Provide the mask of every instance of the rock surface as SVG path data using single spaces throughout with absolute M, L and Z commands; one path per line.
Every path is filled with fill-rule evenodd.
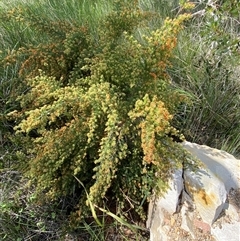
M 150 230 L 150 241 L 191 241 L 195 240 L 214 241 L 240 241 L 240 160 L 225 152 L 205 146 L 187 142 L 183 142 L 183 146 L 187 150 L 203 164 L 201 168 L 195 172 L 189 169 L 185 170 L 181 169 L 175 171 L 169 183 L 170 188 L 166 194 L 162 197 L 156 197 L 150 202 L 147 225 Z
M 157 232 L 153 232 L 152 235 L 152 240 L 157 241 L 167 241 L 165 234 L 168 228 L 168 227 L 169 226 L 165 225 L 166 217 L 165 219 L 166 214 L 171 213 L 175 213 L 177 208 L 179 204 L 179 197 L 183 189 L 183 178 L 182 180 L 183 171 L 182 169 L 178 169 L 180 170 L 176 170 L 172 175 L 172 179 L 169 182 L 169 189 L 167 193 L 165 194 L 164 198 L 160 198 L 156 200 L 152 200 L 152 205 L 149 206 L 149 214 L 153 218 L 149 218 L 147 222 L 147 227 L 151 227 L 151 229 L 156 230 L 157 230 Z

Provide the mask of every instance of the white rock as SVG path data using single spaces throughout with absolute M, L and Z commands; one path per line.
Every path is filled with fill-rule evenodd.
M 169 180 L 169 188 L 167 192 L 165 193 L 163 197 L 158 200 L 157 205 L 158 207 L 162 208 L 170 214 L 172 214 L 175 212 L 179 202 L 179 197 L 183 189 L 183 176 L 182 178 L 183 173 L 182 169 L 177 169 L 172 175 L 172 179 Z
M 184 173 L 185 187 L 187 191 L 193 199 L 198 211 L 204 222 L 205 222 L 211 225 L 218 217 L 222 211 L 227 195 L 231 188 L 238 188 L 240 184 L 239 185 L 240 175 L 240 161 L 229 154 L 225 152 L 202 145 L 200 145 L 193 143 L 185 142 L 183 145 L 189 152 L 200 160 L 204 164 L 204 168 L 195 173 L 190 170 L 186 170 Z
M 240 239 L 240 227 L 239 222 L 235 222 L 237 221 L 230 223 L 225 223 L 219 227 L 212 228 L 211 233 L 215 239 L 217 241 L 239 241 Z
M 190 233 L 191 234 L 193 238 L 195 238 L 194 233 L 194 229 L 193 222 L 194 212 L 193 214 L 194 208 L 195 210 L 194 204 L 190 196 L 184 191 L 183 190 L 182 197 L 182 203 L 181 212 L 180 210 L 182 220 L 181 224 L 181 228 L 186 231 Z
M 169 183 L 170 189 L 161 197 L 156 198 L 150 203 L 149 208 L 147 226 L 150 230 L 150 241 L 168 241 L 173 240 L 171 234 L 173 229 L 172 215 L 182 207 L 177 217 L 181 218 L 181 222 L 176 224 L 181 226 L 180 228 L 192 235 L 193 238 L 199 238 L 198 230 L 202 230 L 200 237 L 204 238 L 211 234 L 213 239 L 217 241 L 240 241 L 240 207 L 239 203 L 240 195 L 240 161 L 229 154 L 223 151 L 211 148 L 206 146 L 186 142 L 182 144 L 193 156 L 197 157 L 203 165 L 197 172 L 193 172 L 190 168 L 183 170 L 179 170 L 175 171 Z
M 153 241 L 163 241 L 167 240 L 167 233 L 168 227 L 164 223 L 165 216 L 166 214 L 171 215 L 175 212 L 179 202 L 179 197 L 183 189 L 182 169 L 180 169 L 175 171 L 172 175 L 172 177 L 169 181 L 169 188 L 167 192 L 161 197 L 153 199 L 150 203 L 149 206 L 148 215 L 147 226 L 150 230 L 150 240 Z
M 227 193 L 224 185 L 218 178 L 206 170 L 207 171 L 201 171 L 194 173 L 188 170 L 184 172 L 185 188 L 187 192 L 193 199 L 197 210 L 203 221 L 210 225 L 217 219 L 219 215 L 222 211 L 227 197 Z
M 182 229 L 188 232 L 192 235 L 193 238 L 195 238 L 194 231 L 193 214 L 193 212 L 189 212 L 189 210 L 187 206 L 188 205 L 183 204 L 182 208 L 181 209 L 181 215 L 182 219 L 181 226 Z
M 205 164 L 207 169 L 216 176 L 219 180 L 223 182 L 228 193 L 231 188 L 232 188 L 236 189 L 240 187 L 240 160 L 235 158 L 235 157 L 224 151 L 208 147 L 209 146 L 195 144 L 197 143 L 184 142 L 183 147 L 187 149 L 190 153 L 199 159 Z
M 240 189 L 236 190 L 231 190 L 228 197 L 228 201 L 229 202 L 225 203 L 224 209 L 224 213 L 221 216 L 214 224 L 212 228 L 211 232 L 216 241 L 226 241 L 224 240 L 231 241 L 239 241 L 240 239 L 240 209 L 239 205 L 240 205 L 239 201 L 240 193 Z

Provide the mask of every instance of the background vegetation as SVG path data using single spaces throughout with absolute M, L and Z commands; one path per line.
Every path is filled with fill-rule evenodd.
M 165 190 L 168 175 L 176 165 L 180 165 L 185 154 L 175 141 L 181 139 L 183 133 L 187 140 L 225 150 L 239 157 L 240 153 L 240 129 L 239 38 L 240 4 L 236 0 L 195 2 L 195 6 L 183 1 L 146 0 L 138 1 L 83 1 L 72 0 L 68 1 L 16 1 L 0 1 L 0 130 L 1 206 L 0 215 L 0 240 L 70 240 L 75 238 L 89 240 L 112 240 L 114 236 L 121 240 L 127 239 L 142 240 L 147 239 L 143 223 L 148 199 L 153 188 L 160 192 Z M 191 20 L 186 13 L 192 13 Z

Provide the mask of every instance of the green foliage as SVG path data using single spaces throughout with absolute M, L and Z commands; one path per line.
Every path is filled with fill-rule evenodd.
M 185 155 L 179 145 L 173 141 L 171 135 L 180 135 L 170 124 L 177 106 L 185 100 L 185 96 L 172 87 L 166 69 L 170 64 L 173 50 L 176 45 L 178 32 L 182 29 L 182 22 L 191 16 L 185 13 L 173 19 L 167 18 L 161 26 L 139 40 L 134 33 L 140 28 L 145 28 L 145 22 L 150 19 L 152 14 L 142 11 L 133 0 L 132 4 L 116 2 L 116 9 L 100 22 L 98 33 L 99 39 L 93 39 L 87 28 L 66 22 L 49 22 L 28 13 L 26 15 L 17 9 L 17 16 L 21 15 L 20 20 L 43 32 L 51 26 L 48 42 L 37 46 L 26 46 L 19 49 L 10 56 L 5 58 L 5 62 L 10 64 L 16 60 L 21 62 L 19 74 L 24 80 L 29 90 L 18 98 L 21 105 L 21 109 L 11 112 L 8 117 L 18 121 L 15 130 L 23 139 L 30 139 L 23 163 L 23 172 L 36 186 L 36 193 L 41 201 L 42 192 L 48 200 L 56 200 L 60 197 L 78 192 L 79 198 L 79 203 L 76 214 L 81 218 L 85 216 L 88 204 L 86 194 L 74 177 L 81 181 L 89 194 L 88 200 L 96 205 L 101 206 L 105 199 L 111 200 L 118 204 L 117 214 L 123 214 L 128 208 L 136 210 L 143 217 L 143 205 L 149 198 L 153 188 L 160 192 L 166 191 L 168 178 L 173 168 L 181 164 Z
M 36 204 L 36 195 L 34 194 L 33 187 L 26 188 L 27 180 L 22 178 L 19 172 L 11 170 L 0 171 L 0 188 L 1 192 L 0 203 L 0 236 L 2 241 L 19 240 L 62 240 L 64 234 L 63 229 L 59 228 L 65 223 L 66 215 L 63 210 L 57 207 L 54 203 L 50 202 L 48 204 L 40 205 Z
M 77 59 L 78 57 L 82 61 L 91 54 L 91 49 L 86 50 L 88 36 L 87 36 L 85 28 L 79 26 L 75 26 L 74 23 L 70 24 L 68 22 L 60 21 L 52 21 L 42 16 L 37 16 L 28 10 L 23 10 L 19 7 L 8 12 L 5 20 L 12 19 L 14 18 L 22 24 L 34 29 L 41 34 L 48 37 L 48 41 L 44 41 L 36 46 L 31 44 L 26 46 L 21 46 L 10 54 L 4 60 L 5 65 L 10 65 L 16 61 L 16 57 L 21 63 L 19 74 L 23 78 L 36 76 L 39 72 L 39 68 L 52 76 L 54 76 L 64 82 L 65 80 L 70 78 L 71 72 L 73 68 L 81 68 L 80 64 Z M 76 67 L 75 64 L 79 64 Z
M 185 103 L 179 111 L 178 115 L 175 115 L 175 126 L 184 133 L 187 140 L 201 144 L 205 144 L 219 149 L 223 149 L 237 156 L 240 156 L 240 121 L 240 106 L 239 95 L 240 91 L 239 74 L 239 50 L 238 46 L 239 40 L 239 14 L 236 16 L 235 8 L 239 10 L 239 4 L 233 1 L 220 1 L 219 5 L 214 5 L 198 6 L 198 10 L 206 10 L 203 16 L 196 15 L 192 20 L 191 24 L 185 30 L 179 39 L 179 44 L 176 50 L 172 68 L 169 71 L 175 84 L 187 92 L 191 98 L 191 102 Z M 233 8 L 232 3 L 236 3 Z

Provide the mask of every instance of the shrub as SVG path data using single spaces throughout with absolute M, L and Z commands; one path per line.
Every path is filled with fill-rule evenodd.
M 165 68 L 171 64 L 172 52 L 177 42 L 177 34 L 181 30 L 183 21 L 189 18 L 190 14 L 183 14 L 173 19 L 167 18 L 161 27 L 139 40 L 134 33 L 139 28 L 146 28 L 145 24 L 151 17 L 151 13 L 143 11 L 133 2 L 121 4 L 117 2 L 116 9 L 100 22 L 98 30 L 98 38 L 93 39 L 86 28 L 64 22 L 45 22 L 39 18 L 30 14 L 26 16 L 21 12 L 21 21 L 25 21 L 41 30 L 52 28 L 48 35 L 52 36 L 47 43 L 37 46 L 27 46 L 16 51 L 15 56 L 9 56 L 4 60 L 10 63 L 15 59 L 21 61 L 20 74 L 30 89 L 18 98 L 21 104 L 21 109 L 11 112 L 10 117 L 18 121 L 15 130 L 28 144 L 22 160 L 22 169 L 24 173 L 36 186 L 36 192 L 40 202 L 44 199 L 56 200 L 60 197 L 75 193 L 79 194 L 79 203 L 75 212 L 80 218 L 85 217 L 90 202 L 97 206 L 101 206 L 107 200 L 117 203 L 117 215 L 133 209 L 143 217 L 143 205 L 149 198 L 153 188 L 160 193 L 166 190 L 168 178 L 173 168 L 182 164 L 185 155 L 178 143 L 174 142 L 172 136 L 181 136 L 171 124 L 172 119 L 178 105 L 185 101 L 185 96 L 173 88 Z M 89 194 L 88 197 L 75 178 L 80 179 Z

